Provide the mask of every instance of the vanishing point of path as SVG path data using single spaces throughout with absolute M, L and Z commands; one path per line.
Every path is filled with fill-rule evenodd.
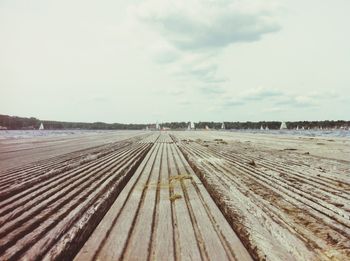
M 71 260 L 146 260 L 251 260 L 250 255 L 214 202 L 170 136 L 156 133 L 132 137 L 116 142 L 75 152 L 0 172 L 0 260 Z

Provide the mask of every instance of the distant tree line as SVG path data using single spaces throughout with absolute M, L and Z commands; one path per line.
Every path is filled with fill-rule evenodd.
M 170 122 L 168 123 L 160 123 L 161 127 L 164 127 L 172 129 L 185 129 L 187 128 L 189 123 L 187 122 Z
M 32 117 L 30 118 L 25 118 L 21 117 L 4 115 L 0 115 L 0 126 L 5 127 L 8 129 L 16 129 L 33 128 L 38 129 L 40 125 L 40 120 L 37 119 Z
M 112 123 L 112 124 L 100 122 L 89 123 L 79 122 L 68 122 L 54 121 L 40 120 L 33 117 L 29 118 L 4 115 L 0 115 L 0 126 L 13 130 L 26 129 L 38 129 L 42 122 L 44 125 L 45 129 L 78 129 L 101 130 L 139 130 L 144 129 L 147 127 L 154 128 L 155 124 L 132 124 Z M 350 128 L 350 121 L 345 121 L 341 120 L 335 121 L 304 121 L 286 122 L 288 129 L 294 129 L 298 126 L 299 128 L 303 127 L 312 129 L 317 128 L 338 128 L 343 127 Z M 262 126 L 271 129 L 279 129 L 281 124 L 279 121 L 267 121 L 251 122 L 224 122 L 226 129 L 258 129 Z M 195 122 L 195 127 L 198 129 L 203 129 L 207 127 L 211 129 L 220 129 L 222 125 L 222 122 Z M 161 123 L 160 126 L 172 129 L 187 129 L 189 122 L 169 122 L 167 123 Z
M 322 128 L 322 129 L 331 128 L 350 127 L 350 121 L 346 121 L 342 120 L 332 121 L 327 120 L 325 121 L 302 121 L 286 122 L 288 129 L 294 129 L 298 127 L 300 128 L 304 127 L 306 129 L 311 128 L 309 129 Z M 245 122 L 224 122 L 226 129 L 259 129 L 262 127 L 267 127 L 270 129 L 279 129 L 281 125 L 281 121 L 266 121 L 252 122 L 249 121 Z M 200 122 L 195 124 L 196 128 L 203 129 L 207 126 L 211 129 L 220 129 L 222 125 L 222 122 Z
M 29 118 L 13 116 L 4 115 L 0 115 L 0 126 L 5 127 L 12 130 L 27 129 L 38 129 L 41 123 L 43 123 L 45 129 L 85 129 L 98 130 L 102 129 L 107 130 L 111 130 L 115 129 L 122 130 L 140 130 L 146 128 L 147 124 L 128 124 L 114 123 L 110 124 L 101 122 L 88 123 L 80 122 L 68 122 L 54 121 L 40 120 L 33 117 Z
M 70 122 L 48 121 L 41 121 L 44 125 L 45 129 L 81 129 L 102 130 L 140 130 L 146 128 L 146 124 L 130 124 L 112 123 L 112 124 L 101 122 L 88 123 L 78 122 Z

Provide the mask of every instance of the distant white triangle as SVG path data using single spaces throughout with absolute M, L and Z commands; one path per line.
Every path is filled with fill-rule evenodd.
M 287 126 L 285 122 L 282 122 L 280 127 L 281 131 L 283 129 L 287 129 Z

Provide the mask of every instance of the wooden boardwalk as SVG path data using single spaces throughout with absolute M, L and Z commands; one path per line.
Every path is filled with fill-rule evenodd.
M 43 149 L 33 149 L 22 140 L 19 147 L 5 147 L 0 154 L 3 159 L 7 159 L 18 150 L 19 162 L 27 150 L 26 160 L 12 169 L 1 167 L 9 165 L 5 160 L 0 168 L 0 261 L 17 260 L 175 260 L 350 260 L 350 161 L 344 159 L 343 154 L 350 155 L 349 140 L 306 139 L 263 136 L 243 136 L 229 132 L 175 131 L 170 133 L 149 131 L 137 133 L 123 133 L 114 140 L 114 134 L 103 135 L 90 146 L 85 137 L 69 138 L 74 144 L 57 145 L 59 149 L 68 146 L 67 153 L 52 157 L 50 153 L 45 157 L 41 158 L 42 153 L 48 150 L 50 142 L 44 141 Z M 321 150 L 327 150 L 327 143 L 336 152 L 334 157 L 326 153 L 324 158 Z M 320 146 L 318 154 L 301 150 Z M 81 150 L 70 151 L 82 142 Z M 33 159 L 42 159 L 34 162 L 29 158 L 32 152 Z M 61 143 L 58 137 L 54 144 Z M 302 146 L 306 142 L 312 145 Z
M 339 161 L 313 156 L 303 153 L 292 153 L 288 150 L 265 149 L 262 145 L 258 149 L 249 143 L 239 143 L 230 144 L 217 137 L 211 140 L 208 136 L 196 134 L 196 140 L 188 140 L 188 133 L 174 133 L 174 140 L 191 166 L 193 166 L 216 203 L 224 213 L 226 218 L 232 225 L 255 259 L 263 260 L 267 254 L 272 260 L 349 260 L 350 254 L 350 167 L 349 162 Z
M 0 260 L 14 260 L 23 259 L 27 260 L 72 258 L 105 214 L 146 154 L 153 145 L 149 143 L 140 143 L 135 140 L 130 140 L 69 154 L 63 158 L 55 158 L 1 173 L 0 188 Z
M 147 133 L 130 138 L 126 135 L 125 139 L 116 142 L 74 152 L 9 169 L 0 172 L 0 260 L 99 260 L 251 260 L 251 257 L 226 220 L 169 135 L 156 133 Z
M 183 260 L 251 260 L 250 256 L 202 184 L 184 158 L 180 151 L 167 134 L 162 134 L 157 140 L 135 173 L 76 257 L 75 260 Z

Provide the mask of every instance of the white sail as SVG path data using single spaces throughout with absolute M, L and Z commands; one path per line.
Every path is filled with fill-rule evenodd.
M 225 125 L 223 121 L 221 128 L 221 129 L 225 129 Z
M 190 128 L 193 129 L 195 129 L 195 125 L 194 122 L 191 122 L 190 124 Z
M 283 129 L 287 129 L 287 126 L 285 122 L 282 122 L 280 127 L 281 131 Z
M 269 130 L 268 125 L 267 127 L 266 125 L 265 130 Z
M 156 124 L 156 130 L 159 130 L 160 128 L 158 121 Z
M 44 130 L 44 126 L 43 123 L 41 123 L 39 129 L 40 130 Z
M 260 130 L 264 130 L 264 128 L 261 124 Z

